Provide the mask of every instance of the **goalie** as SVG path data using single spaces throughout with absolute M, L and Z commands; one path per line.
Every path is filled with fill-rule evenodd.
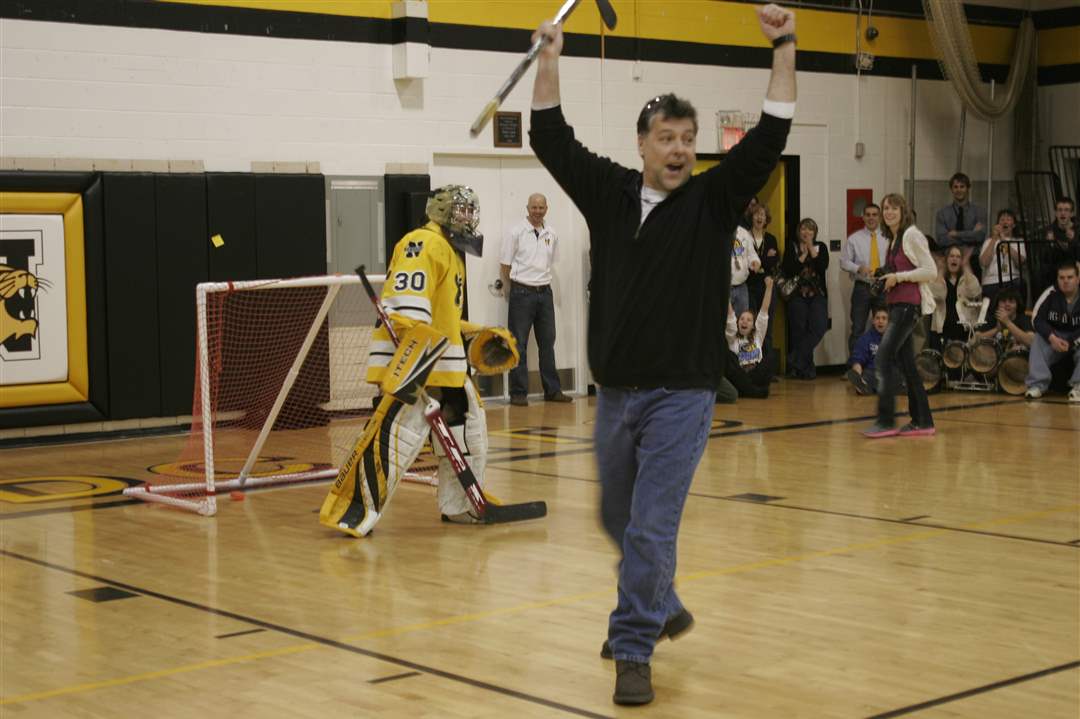
M 517 365 L 518 354 L 512 334 L 502 328 L 485 328 L 462 320 L 465 267 L 463 252 L 481 256 L 484 237 L 476 232 L 479 220 L 478 196 L 470 187 L 450 185 L 437 189 L 425 205 L 428 224 L 405 235 L 395 247 L 382 292 L 382 303 L 399 340 L 398 345 L 382 324 L 374 331 L 366 380 L 380 385 L 383 396 L 322 505 L 319 522 L 358 537 L 368 534 L 378 520 L 401 479 L 419 454 L 430 432 L 421 391 L 440 404 L 445 421 L 478 484 L 482 485 L 487 451 L 486 415 L 468 373 L 469 363 L 480 374 L 502 373 Z M 481 522 L 440 443 L 431 441 L 439 460 L 437 500 L 444 520 L 461 523 Z

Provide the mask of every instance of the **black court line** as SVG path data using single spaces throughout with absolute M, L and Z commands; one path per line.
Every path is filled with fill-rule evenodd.
M 246 630 L 229 633 L 215 636 L 215 638 L 220 639 L 230 638 L 257 633 L 261 633 L 267 630 L 260 628 L 255 628 L 257 629 Z
M 412 671 L 375 679 L 369 680 L 368 684 L 377 684 L 415 676 L 421 676 L 421 672 Z
M 914 521 L 931 516 L 925 515 L 900 519 L 838 511 L 771 502 L 762 502 L 728 496 L 713 495 L 699 492 L 690 492 L 688 496 L 731 502 L 735 502 L 829 515 L 895 524 L 899 524 L 979 535 L 997 538 L 1008 539 L 1061 546 L 1080 547 L 1080 540 L 1065 542 L 994 532 Z M 524 469 L 500 468 L 510 472 L 528 474 L 562 480 L 567 480 L 598 484 L 598 480 Z
M 916 520 L 929 518 L 931 515 L 919 515 L 900 519 L 897 521 L 904 522 L 912 522 Z
M 1016 684 L 1028 681 L 1071 669 L 1080 667 L 1080 660 L 1064 664 L 989 684 L 924 702 L 873 715 L 866 719 L 888 719 L 912 713 Z
M 0 548 L 0 555 L 98 582 L 181 606 L 246 623 L 306 641 L 364 656 L 487 691 L 575 715 L 597 719 L 612 719 L 611 717 L 500 686 L 494 684 L 367 649 L 300 630 L 194 602 L 166 594 L 116 581 Z
M 1008 427 L 1026 430 L 1062 431 L 1076 434 L 1076 429 L 1068 427 L 1055 427 L 1041 426 L 1026 424 L 1019 424 L 996 422 L 992 422 L 964 419 L 959 419 L 949 418 L 949 422 L 964 424 L 970 424 L 1003 427 Z
M 753 428 L 742 430 L 713 432 L 709 434 L 710 438 L 736 436 L 809 428 L 875 420 L 877 414 L 846 418 L 814 421 L 767 427 Z M 1024 403 L 1024 399 L 1011 399 L 1009 400 L 1000 400 L 960 405 L 953 405 L 937 408 L 931 408 L 931 413 L 934 414 L 1010 404 Z M 907 413 L 897 413 L 895 417 L 902 417 Z

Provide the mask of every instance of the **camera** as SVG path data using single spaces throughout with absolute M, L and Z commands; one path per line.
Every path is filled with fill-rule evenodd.
M 873 274 L 873 280 L 870 285 L 870 295 L 873 297 L 881 297 L 885 295 L 885 282 L 884 275 L 896 272 L 895 268 L 887 264 L 876 269 Z

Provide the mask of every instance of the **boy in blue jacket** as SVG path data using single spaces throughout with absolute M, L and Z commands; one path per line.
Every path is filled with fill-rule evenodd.
M 849 360 L 849 369 L 845 375 L 854 387 L 857 394 L 862 395 L 871 395 L 876 394 L 877 384 L 874 368 L 875 358 L 884 333 L 888 325 L 889 311 L 884 307 L 876 307 L 873 313 L 871 328 L 861 335 L 856 342 Z

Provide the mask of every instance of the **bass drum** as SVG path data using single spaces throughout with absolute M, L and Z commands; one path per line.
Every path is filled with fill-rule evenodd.
M 1029 350 L 1025 348 L 1016 348 L 1006 353 L 1000 364 L 997 377 L 999 385 L 1003 391 L 1011 395 L 1020 395 L 1024 393 L 1026 388 L 1025 383 L 1029 368 Z
M 996 340 L 985 338 L 981 338 L 971 344 L 968 351 L 968 361 L 971 369 L 985 375 L 989 375 L 996 371 L 1002 358 L 1002 348 Z
M 952 340 L 945 343 L 941 356 L 944 366 L 949 369 L 958 369 L 963 367 L 968 357 L 968 347 L 965 342 L 958 340 Z
M 915 358 L 916 368 L 924 389 L 928 393 L 936 392 L 941 388 L 945 374 L 942 353 L 928 348 L 921 351 Z

